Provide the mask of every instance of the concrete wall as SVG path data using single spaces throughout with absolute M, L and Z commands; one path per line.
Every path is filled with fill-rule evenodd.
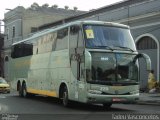
M 0 33 L 0 77 L 4 77 L 4 64 L 3 51 L 2 49 L 4 44 L 4 35 Z

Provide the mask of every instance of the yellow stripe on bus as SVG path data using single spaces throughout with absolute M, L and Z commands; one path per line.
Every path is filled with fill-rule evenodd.
M 29 88 L 28 87 L 27 92 L 35 94 L 46 95 L 46 96 L 57 97 L 57 95 L 55 91 L 50 91 L 44 90 L 40 90 Z

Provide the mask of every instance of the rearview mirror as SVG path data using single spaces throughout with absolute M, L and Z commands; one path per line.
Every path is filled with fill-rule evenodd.
M 149 72 L 152 68 L 151 67 L 151 62 L 150 58 L 147 54 L 141 53 L 135 56 L 133 62 L 135 63 L 138 58 L 144 58 L 146 62 L 146 67 Z

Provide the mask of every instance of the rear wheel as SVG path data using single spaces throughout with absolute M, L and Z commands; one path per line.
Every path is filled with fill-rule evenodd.
M 18 93 L 21 98 L 22 96 L 22 87 L 20 83 L 18 86 Z

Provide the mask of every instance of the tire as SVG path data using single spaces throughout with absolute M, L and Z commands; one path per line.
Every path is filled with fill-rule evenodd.
M 112 105 L 112 103 L 104 103 L 103 106 L 105 109 L 110 109 Z
M 26 84 L 25 82 L 22 86 L 22 97 L 27 97 L 27 93 Z
M 6 92 L 9 94 L 10 92 L 11 91 Z
M 19 84 L 18 89 L 18 93 L 21 98 L 22 96 L 22 88 L 21 84 Z
M 35 96 L 32 94 L 27 92 L 27 87 L 25 82 L 22 86 L 22 94 L 21 92 L 22 96 L 21 94 L 22 97 L 27 97 L 27 98 Z
M 69 103 L 68 95 L 68 91 L 66 86 L 63 88 L 62 99 L 63 106 L 68 107 L 69 107 L 70 101 Z

